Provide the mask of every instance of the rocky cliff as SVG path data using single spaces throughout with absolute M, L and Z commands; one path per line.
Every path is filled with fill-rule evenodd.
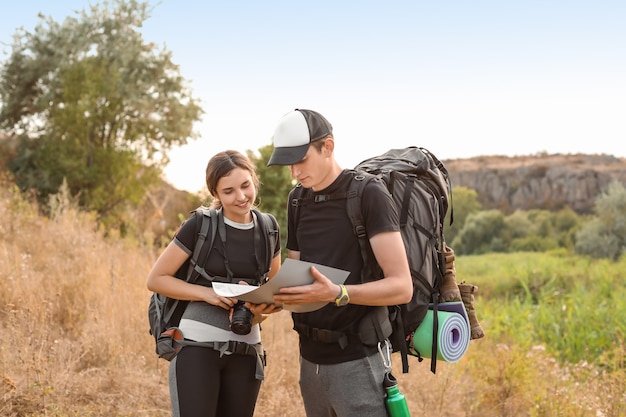
M 617 180 L 626 186 L 626 158 L 619 158 L 608 155 L 568 154 L 540 154 L 529 156 L 483 156 L 465 159 L 443 160 L 449 172 L 453 187 L 462 186 L 476 190 L 484 208 L 495 208 L 509 213 L 517 209 L 526 210 L 536 208 L 556 210 L 568 205 L 579 214 L 592 212 L 595 199 L 607 186 L 612 180 Z

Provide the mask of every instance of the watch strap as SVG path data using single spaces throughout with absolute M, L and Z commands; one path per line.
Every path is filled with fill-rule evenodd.
M 335 302 L 336 306 L 344 306 L 349 303 L 350 298 L 346 288 L 344 284 L 340 284 L 340 292 L 338 296 L 336 297 Z

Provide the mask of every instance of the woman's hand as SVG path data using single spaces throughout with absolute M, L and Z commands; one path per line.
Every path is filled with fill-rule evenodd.
M 236 304 L 237 300 L 229 297 L 219 296 L 212 288 L 208 287 L 200 286 L 203 292 L 202 296 L 202 300 L 208 303 L 222 308 L 228 310 Z

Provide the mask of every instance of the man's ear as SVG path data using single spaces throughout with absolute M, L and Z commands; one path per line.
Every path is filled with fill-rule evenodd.
M 331 137 L 329 137 L 324 140 L 324 144 L 323 148 L 327 155 L 331 155 L 333 153 L 334 149 L 334 139 Z

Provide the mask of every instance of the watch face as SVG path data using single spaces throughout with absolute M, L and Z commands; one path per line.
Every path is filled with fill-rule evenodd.
M 337 298 L 336 302 L 338 306 L 345 306 L 350 301 L 350 297 L 348 297 L 348 294 L 342 294 L 341 297 Z

